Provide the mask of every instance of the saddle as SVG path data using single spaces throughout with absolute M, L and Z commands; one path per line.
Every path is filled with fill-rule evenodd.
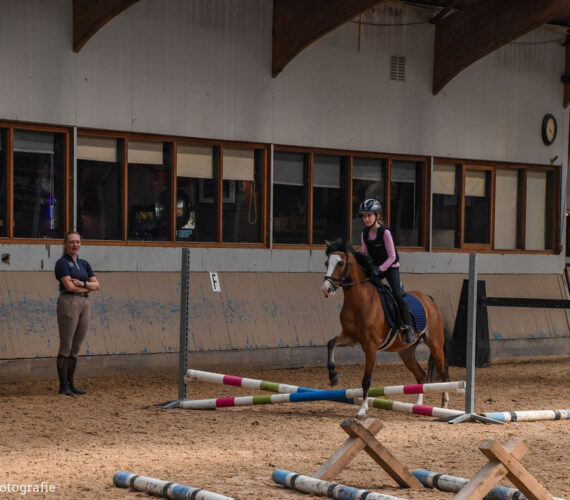
M 399 325 L 402 324 L 400 310 L 398 304 L 395 299 L 391 287 L 386 283 L 382 281 L 380 277 L 375 274 L 376 266 L 373 265 L 368 255 L 361 252 L 355 252 L 355 256 L 357 261 L 379 293 L 386 318 L 391 329 L 397 331 Z M 418 299 L 412 295 L 406 293 L 402 285 L 402 295 L 404 300 L 408 306 L 412 322 L 411 327 L 417 332 L 423 333 L 426 327 L 426 317 L 424 308 Z

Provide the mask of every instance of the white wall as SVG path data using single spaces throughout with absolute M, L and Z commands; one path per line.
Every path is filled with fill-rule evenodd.
M 431 95 L 434 27 L 428 23 L 395 27 L 363 26 L 360 52 L 358 48 L 358 25 L 351 21 L 301 52 L 276 78 L 271 78 L 271 46 L 272 2 L 263 0 L 142 0 L 99 30 L 77 55 L 72 50 L 72 3 L 68 0 L 0 0 L 0 64 L 0 119 L 222 139 L 499 161 L 562 165 L 564 180 L 568 158 L 568 111 L 562 108 L 564 48 L 560 43 L 538 43 L 563 38 L 561 34 L 542 28 L 478 61 L 451 81 L 437 96 Z M 322 252 L 295 251 L 195 249 L 201 269 L 322 271 Z M 179 249 L 92 247 L 83 249 L 101 270 L 138 270 L 167 271 L 179 268 Z M 534 255 L 484 255 L 489 267 L 480 272 L 515 272 L 556 273 L 564 269 L 564 256 Z M 403 272 L 467 272 L 467 254 L 402 252 Z M 0 270 L 31 270 L 53 265 L 60 248 L 31 245 L 0 245 L 0 251 L 11 253 L 11 265 L 0 263 Z M 383 4 L 363 17 L 365 22 L 403 24 L 427 20 L 434 13 L 424 9 L 404 9 L 400 4 Z M 540 136 L 542 116 L 549 111 L 558 118 L 559 135 L 552 147 L 543 146 Z M 390 55 L 407 56 L 407 81 L 389 81 Z
M 72 50 L 72 3 L 67 0 L 3 0 L 0 21 L 0 61 L 5 69 L 0 75 L 0 118 L 101 128 L 273 143 L 546 164 L 557 155 L 556 163 L 567 162 L 568 112 L 562 108 L 564 48 L 560 43 L 538 43 L 564 36 L 542 28 L 482 59 L 458 75 L 436 96 L 431 95 L 434 25 L 426 24 L 395 27 L 363 26 L 360 53 L 358 49 L 358 24 L 349 23 L 322 38 L 295 58 L 276 79 L 271 78 L 271 45 L 272 3 L 267 0 L 142 0 L 99 30 L 77 55 Z M 426 20 L 434 13 L 421 8 L 405 10 L 397 4 L 384 4 L 362 18 L 367 22 L 408 23 Z M 547 111 L 558 117 L 559 137 L 553 146 L 545 148 L 540 139 L 540 121 Z M 407 56 L 407 82 L 389 81 L 389 55 Z

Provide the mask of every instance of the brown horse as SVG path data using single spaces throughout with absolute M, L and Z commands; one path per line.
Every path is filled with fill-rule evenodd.
M 340 315 L 342 332 L 328 342 L 328 364 L 330 385 L 337 385 L 339 377 L 335 370 L 334 351 L 337 346 L 352 346 L 360 344 L 365 354 L 365 362 L 364 375 L 362 380 L 363 400 L 357 415 L 358 420 L 365 418 L 368 407 L 367 397 L 378 349 L 398 353 L 405 365 L 414 375 L 418 384 L 429 382 L 433 377 L 435 364 L 441 380 L 448 382 L 449 378 L 444 351 L 445 338 L 442 317 L 432 298 L 419 291 L 407 292 L 419 300 L 425 312 L 426 320 L 426 329 L 419 333 L 430 350 L 427 378 L 425 372 L 418 363 L 415 356 L 417 341 L 411 345 L 401 342 L 399 334 L 394 335 L 394 341 L 389 341 L 391 329 L 386 318 L 379 294 L 365 269 L 370 270 L 372 265 L 368 256 L 360 252 L 355 253 L 351 245 L 342 238 L 332 243 L 327 242 L 326 261 L 327 272 L 321 289 L 326 297 L 332 296 L 339 287 L 343 289 L 344 299 Z M 446 408 L 450 397 L 445 391 L 442 395 L 442 406 Z M 417 403 L 421 403 L 422 398 L 420 393 Z

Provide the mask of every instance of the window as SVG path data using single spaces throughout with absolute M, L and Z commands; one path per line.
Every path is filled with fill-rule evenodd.
M 273 242 L 280 244 L 308 244 L 308 190 L 307 186 L 308 170 L 308 155 L 303 153 L 276 151 L 274 155 L 273 201 Z
M 333 240 L 342 236 L 347 237 L 347 218 L 348 210 L 347 197 L 341 186 L 347 187 L 346 176 L 346 168 L 343 168 L 345 162 L 342 157 L 330 155 L 314 155 L 313 176 L 313 244 L 324 244 L 326 240 Z
M 84 239 L 117 240 L 122 239 L 122 215 L 121 147 L 123 142 L 114 138 L 79 135 L 77 139 L 77 228 Z
M 192 241 L 213 242 L 217 241 L 217 169 L 215 168 L 219 154 L 216 147 L 186 144 L 179 143 L 177 147 L 176 235 L 176 241 Z
M 464 227 L 463 240 L 464 244 L 473 244 L 489 246 L 491 242 L 491 188 L 491 169 L 478 169 L 466 168 L 465 175 L 464 223 Z
M 359 212 L 360 203 L 367 199 L 372 198 L 377 199 L 385 210 L 385 189 L 386 159 L 355 157 L 353 161 L 352 203 L 352 235 L 351 240 L 352 244 L 360 245 L 361 241 L 361 233 L 364 227 Z
M 553 171 L 538 171 L 530 170 L 527 172 L 526 185 L 526 199 L 525 244 L 525 250 L 543 250 L 552 249 L 553 245 L 552 217 L 553 203 Z
M 171 179 L 170 156 L 170 148 L 168 143 L 133 140 L 128 140 L 128 240 L 157 241 L 168 241 L 171 237 L 171 194 L 170 183 Z
M 512 250 L 521 248 L 521 231 L 522 227 L 521 214 L 521 200 L 522 170 L 497 168 L 495 172 L 495 206 L 494 229 L 494 249 Z
M 8 224 L 7 223 L 7 206 L 8 202 L 7 197 L 8 173 L 7 169 L 6 152 L 6 131 L 0 128 L 0 237 L 6 237 Z
M 223 179 L 222 192 L 223 242 L 258 243 L 262 242 L 261 189 L 264 182 L 265 150 L 259 149 L 242 149 L 225 147 L 223 151 Z
M 459 248 L 459 191 L 457 169 L 457 165 L 441 164 L 434 164 L 431 181 L 432 187 L 432 248 Z
M 14 130 L 13 179 L 14 237 L 35 238 L 63 238 L 63 232 L 65 161 L 65 134 L 25 130 Z
M 423 222 L 424 178 L 425 162 L 398 160 L 393 160 L 391 164 L 390 181 L 390 192 L 389 223 L 396 246 L 421 246 L 423 239 Z

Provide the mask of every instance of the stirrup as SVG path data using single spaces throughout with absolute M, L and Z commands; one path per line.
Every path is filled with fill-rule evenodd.
M 407 344 L 412 343 L 416 341 L 416 337 L 414 332 L 412 328 L 408 325 L 402 325 L 399 332 L 400 336 L 400 341 L 403 343 Z

